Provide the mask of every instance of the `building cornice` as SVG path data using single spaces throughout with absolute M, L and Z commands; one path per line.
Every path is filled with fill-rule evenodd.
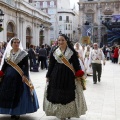
M 0 0 L 0 6 L 4 6 L 6 9 L 6 7 L 15 11 L 19 13 L 21 13 L 25 14 L 25 15 L 33 18 L 34 19 L 39 20 L 43 23 L 45 23 L 49 25 L 51 25 L 50 21 L 49 23 L 50 17 L 50 16 L 42 11 L 39 10 L 35 8 L 31 5 L 30 4 L 27 6 L 28 3 L 26 3 L 23 1 L 17 1 L 16 0 L 15 5 L 6 4 L 8 3 L 2 0 L 1 2 Z M 22 10 L 22 8 L 24 5 L 24 10 Z M 31 12 L 28 12 L 28 8 L 29 10 Z
M 67 9 L 66 10 L 64 9 L 62 10 L 58 10 L 57 13 L 64 13 L 73 14 L 71 15 L 75 16 L 75 12 L 74 11 L 70 9 L 71 10 Z

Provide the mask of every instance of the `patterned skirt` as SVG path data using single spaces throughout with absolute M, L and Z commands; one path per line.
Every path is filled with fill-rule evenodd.
M 75 100 L 65 105 L 59 104 L 54 104 L 50 102 L 46 99 L 47 94 L 46 90 L 47 91 L 45 88 L 44 98 L 43 105 L 43 109 L 45 112 L 47 116 L 56 116 L 58 118 L 63 118 L 74 117 L 79 118 L 80 116 L 85 114 L 87 110 L 87 108 L 84 96 L 82 87 L 80 81 L 77 81 L 76 79 L 75 83 L 76 87 L 75 94 Z M 47 89 L 47 84 L 46 87 Z

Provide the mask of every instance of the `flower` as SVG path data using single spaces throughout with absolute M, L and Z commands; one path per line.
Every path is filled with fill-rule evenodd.
M 4 74 L 3 71 L 0 71 L 0 77 L 3 77 Z
M 79 79 L 81 82 L 81 84 L 83 88 L 83 90 L 86 90 L 86 81 L 83 75 L 84 75 L 84 71 L 80 70 L 78 70 L 75 74 L 75 75 L 78 81 Z
M 75 74 L 76 77 L 82 77 L 84 74 L 85 73 L 81 70 L 78 70 Z

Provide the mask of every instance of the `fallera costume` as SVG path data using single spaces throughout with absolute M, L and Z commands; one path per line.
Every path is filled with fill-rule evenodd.
M 28 113 L 32 113 L 36 111 L 39 107 L 37 98 L 35 90 L 34 89 L 33 94 L 32 96 L 29 88 L 23 81 L 22 83 L 22 78 L 16 70 L 6 62 L 7 53 L 5 59 L 5 60 L 1 70 L 5 73 L 4 78 L 0 84 L 0 114 L 20 115 Z M 17 53 L 16 54 L 12 54 L 12 52 L 10 52 L 10 59 L 15 63 L 23 70 L 24 74 L 27 78 L 29 78 L 28 61 L 28 55 L 26 51 L 19 49 Z
M 50 62 L 47 74 L 46 75 L 47 78 L 49 78 L 49 82 L 47 83 L 45 92 L 44 96 L 43 109 L 45 112 L 47 116 L 55 116 L 59 118 L 77 117 L 78 118 L 82 115 L 86 113 L 87 108 L 86 103 L 84 98 L 82 86 L 81 87 L 80 81 L 75 80 L 75 76 L 73 72 L 65 65 L 57 55 L 56 53 L 59 48 L 59 46 L 57 49 L 52 52 L 51 53 L 50 58 Z M 79 63 L 77 55 L 67 46 L 66 50 L 64 54 L 65 58 L 72 64 L 75 70 L 76 71 L 81 70 L 81 67 L 79 65 Z
M 85 53 L 85 57 L 84 60 L 85 58 L 85 63 L 86 73 L 89 74 L 93 74 L 92 66 L 91 68 L 89 65 L 89 59 L 90 51 L 86 51 Z

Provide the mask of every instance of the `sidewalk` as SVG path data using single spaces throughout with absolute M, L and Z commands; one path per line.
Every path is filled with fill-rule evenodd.
M 120 120 L 120 65 L 116 64 L 112 64 L 110 61 L 105 64 L 107 65 L 103 67 L 103 71 L 102 75 L 101 82 L 96 84 L 93 84 L 92 76 L 89 76 L 87 79 L 87 90 L 85 91 L 84 92 L 88 108 L 86 115 L 81 116 L 79 119 L 75 118 L 71 118 L 71 120 Z M 23 116 L 22 115 L 20 120 L 59 120 L 55 117 L 47 117 L 43 111 L 42 107 L 44 90 L 45 84 L 45 78 L 46 70 L 42 71 L 41 72 L 41 69 L 39 73 L 31 73 L 31 77 L 33 82 L 38 96 L 40 108 L 36 113 L 30 114 L 28 114 Z M 2 115 L 0 115 L 0 120 L 10 120 L 10 116 Z

